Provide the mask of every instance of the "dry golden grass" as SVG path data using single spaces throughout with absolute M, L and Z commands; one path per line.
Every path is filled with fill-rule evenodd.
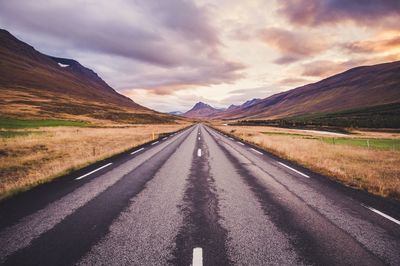
M 299 130 L 273 128 L 269 127 L 222 126 L 214 126 L 227 133 L 259 146 L 274 154 L 286 159 L 296 162 L 317 172 L 327 175 L 347 185 L 368 191 L 375 194 L 400 200 L 400 151 L 392 150 L 386 150 L 370 149 L 363 147 L 344 145 L 335 145 L 324 142 L 317 139 L 312 139 L 290 135 L 267 135 L 260 132 L 275 132 L 299 133 Z M 358 136 L 373 138 L 373 137 L 400 138 L 400 134 L 390 133 L 359 132 Z
M 0 199 L 4 198 L 17 192 L 22 191 L 66 173 L 74 169 L 77 169 L 94 162 L 139 145 L 151 141 L 154 133 L 156 138 L 161 134 L 179 130 L 188 124 L 172 124 L 170 125 L 140 125 L 121 128 L 77 128 L 65 127 L 32 129 L 28 130 L 38 132 L 25 136 L 18 136 L 11 138 L 0 138 Z

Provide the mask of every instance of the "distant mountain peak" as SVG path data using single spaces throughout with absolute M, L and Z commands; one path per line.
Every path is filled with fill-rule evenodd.
M 183 116 L 193 118 L 206 118 L 212 116 L 216 114 L 224 111 L 224 109 L 221 109 L 215 108 L 210 105 L 200 101 L 195 104 L 192 109 L 183 114 Z
M 213 107 L 205 103 L 200 101 L 201 102 L 198 102 L 194 105 L 192 109 L 196 109 L 195 110 L 197 109 L 208 108 L 213 108 Z

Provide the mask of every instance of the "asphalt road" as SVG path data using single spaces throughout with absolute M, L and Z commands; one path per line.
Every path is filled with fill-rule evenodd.
M 301 167 L 291 164 L 203 125 L 198 125 L 88 167 L 0 203 L 0 265 L 230 265 L 400 265 L 400 207 L 398 203 L 385 200 L 343 186 Z

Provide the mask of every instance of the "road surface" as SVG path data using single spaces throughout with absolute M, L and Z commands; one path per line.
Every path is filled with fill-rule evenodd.
M 204 125 L 198 124 L 182 131 L 88 167 L 0 203 L 0 264 L 7 265 L 236 265 L 400 265 L 400 206 L 396 203 L 381 199 L 343 186 L 301 167 L 289 163 Z

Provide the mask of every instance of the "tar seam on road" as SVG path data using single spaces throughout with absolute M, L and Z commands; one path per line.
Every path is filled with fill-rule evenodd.
M 281 162 L 278 162 L 279 164 L 299 174 L 303 176 L 303 177 L 310 178 L 309 176 L 289 166 Z
M 132 155 L 137 153 L 145 149 L 143 148 L 141 148 L 137 150 L 130 153 Z
M 89 176 L 89 175 L 98 171 L 102 169 L 111 165 L 113 163 L 109 163 L 96 169 L 92 171 L 77 178 L 75 178 L 75 180 L 79 180 L 85 178 L 83 177 Z
M 203 142 L 201 149 L 205 152 L 202 157 L 196 157 L 197 149 L 193 150 L 194 155 L 190 173 L 187 179 L 187 183 L 183 203 L 180 207 L 184 221 L 176 237 L 175 244 L 175 248 L 173 252 L 174 258 L 169 262 L 174 265 L 182 265 L 186 266 L 192 264 L 192 258 L 193 248 L 198 247 L 202 247 L 203 253 L 203 261 L 205 265 L 231 265 L 232 263 L 228 258 L 226 246 L 227 230 L 218 222 L 221 218 L 219 214 L 219 201 L 215 185 L 215 181 L 210 173 L 209 159 L 205 144 Z

